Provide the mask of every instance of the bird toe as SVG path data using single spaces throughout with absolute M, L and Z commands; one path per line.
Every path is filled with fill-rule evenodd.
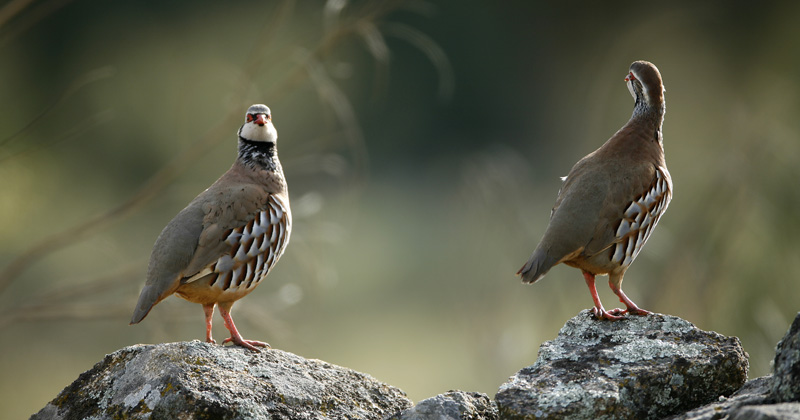
M 236 345 L 255 351 L 259 351 L 258 347 L 262 347 L 266 348 L 271 349 L 271 347 L 268 343 L 255 340 L 248 340 L 232 337 L 224 339 L 223 344 L 231 342 Z

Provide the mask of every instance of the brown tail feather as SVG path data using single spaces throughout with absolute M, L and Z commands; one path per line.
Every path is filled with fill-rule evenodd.
M 523 283 L 534 283 L 543 277 L 556 262 L 556 261 L 545 253 L 537 249 L 531 256 L 529 260 L 523 265 L 517 273 L 517 275 L 521 276 Z

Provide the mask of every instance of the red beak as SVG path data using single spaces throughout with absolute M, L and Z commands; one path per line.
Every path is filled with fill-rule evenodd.
M 268 117 L 266 114 L 257 114 L 254 122 L 260 126 L 264 126 L 267 123 Z

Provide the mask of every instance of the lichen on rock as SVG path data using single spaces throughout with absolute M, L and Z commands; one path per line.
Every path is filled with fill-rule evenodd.
M 786 402 L 800 401 L 800 313 L 798 313 L 786 334 L 778 344 L 774 364 L 773 396 L 779 401 Z
M 280 350 L 251 351 L 237 347 L 227 347 L 194 341 L 190 342 L 130 346 L 109 355 L 67 387 L 32 419 L 104 419 L 127 418 L 138 419 L 155 418 L 230 419 L 330 419 L 341 418 L 382 419 L 412 405 L 402 391 L 378 381 L 368 375 L 321 361 L 308 359 Z
M 502 385 L 496 397 L 501 418 L 534 418 L 611 419 L 660 418 L 705 404 L 723 395 L 729 395 L 741 387 L 746 380 L 748 366 L 747 357 L 738 339 L 700 330 L 690 323 L 677 317 L 659 314 L 632 316 L 617 322 L 597 321 L 587 309 L 566 323 L 556 339 L 542 344 L 535 365 L 524 368 Z
M 413 407 L 406 410 L 392 417 L 388 420 L 498 420 L 497 407 L 486 394 L 474 392 L 467 392 L 456 390 L 452 390 L 421 401 Z

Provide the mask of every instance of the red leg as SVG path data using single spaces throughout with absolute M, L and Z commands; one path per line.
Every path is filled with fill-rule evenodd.
M 214 311 L 215 304 L 211 304 L 207 305 L 203 305 L 203 309 L 205 314 L 206 330 L 206 342 L 212 343 L 216 343 L 212 336 L 212 319 Z
M 226 327 L 231 332 L 231 337 L 225 339 L 222 343 L 232 342 L 237 345 L 256 351 L 259 351 L 255 346 L 270 348 L 269 344 L 264 342 L 252 340 L 246 340 L 242 338 L 234 323 L 230 313 L 230 305 L 226 305 L 220 304 L 219 306 L 220 312 L 222 316 Z
M 607 312 L 603 307 L 598 294 L 596 290 L 595 283 L 595 275 L 592 274 L 585 271 L 583 271 L 584 278 L 592 296 L 594 304 L 593 312 L 596 318 L 600 319 L 604 319 L 615 320 L 624 319 L 620 316 L 616 316 L 616 314 Z
M 609 281 L 609 285 L 613 292 L 619 297 L 621 302 L 626 305 L 626 310 L 617 309 L 610 311 L 617 315 L 627 313 L 638 315 L 646 315 L 651 313 L 646 310 L 640 308 L 631 300 L 625 295 L 621 288 L 613 283 L 611 279 Z

